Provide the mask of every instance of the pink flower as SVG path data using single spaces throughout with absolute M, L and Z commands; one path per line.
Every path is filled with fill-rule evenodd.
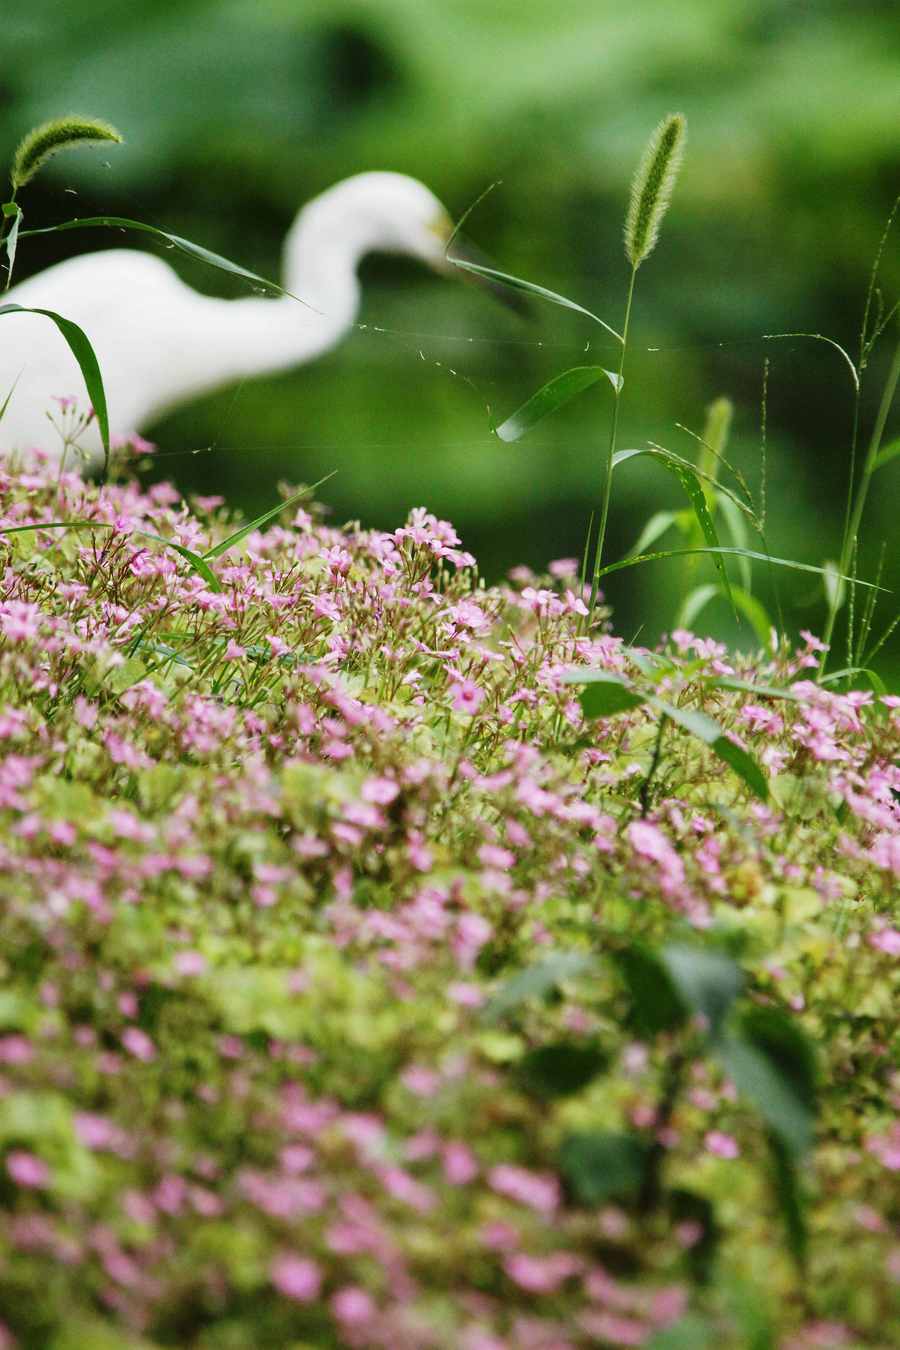
M 358 1286 L 345 1286 L 333 1294 L 330 1304 L 335 1319 L 349 1327 L 360 1327 L 370 1322 L 376 1311 L 374 1302 L 368 1293 Z
M 273 1286 L 284 1296 L 298 1302 L 311 1302 L 319 1296 L 323 1277 L 320 1267 L 312 1260 L 287 1253 L 275 1257 L 270 1267 L 270 1276 Z
M 485 696 L 484 691 L 470 679 L 464 679 L 453 682 L 451 706 L 456 711 L 474 715 L 482 703 Z
M 8 1153 L 6 1160 L 6 1169 L 11 1179 L 18 1185 L 24 1188 L 37 1189 L 43 1188 L 49 1180 L 49 1169 L 42 1159 L 31 1153 L 24 1150 L 13 1150 Z
M 478 1174 L 478 1164 L 473 1154 L 466 1144 L 459 1142 L 451 1141 L 443 1148 L 442 1157 L 445 1178 L 450 1185 L 464 1185 L 473 1181 Z
M 207 965 L 205 957 L 199 951 L 187 950 L 176 954 L 173 964 L 178 974 L 185 976 L 194 976 L 204 974 Z
M 740 1148 L 736 1140 L 729 1134 L 716 1130 L 708 1132 L 705 1136 L 704 1141 L 707 1150 L 715 1156 L 726 1159 L 736 1159 L 740 1154 Z
M 583 1263 L 569 1252 L 555 1252 L 546 1256 L 537 1257 L 519 1253 L 506 1257 L 503 1263 L 507 1275 L 522 1288 L 533 1293 L 551 1293 L 556 1291 L 565 1281 L 581 1271 Z
M 538 1173 L 510 1164 L 499 1164 L 492 1169 L 488 1176 L 488 1182 L 493 1190 L 546 1216 L 555 1212 L 560 1202 L 560 1188 L 558 1180 L 553 1174 Z
M 126 1028 L 121 1037 L 121 1041 L 126 1050 L 136 1058 L 144 1062 L 150 1062 L 156 1058 L 156 1048 L 152 1040 L 139 1028 L 133 1026 Z

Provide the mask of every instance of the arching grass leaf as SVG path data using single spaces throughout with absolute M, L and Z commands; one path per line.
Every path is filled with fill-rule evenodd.
M 289 296 L 311 309 L 315 308 L 277 283 L 264 278 L 227 258 L 189 240 L 143 222 L 116 216 L 97 216 L 76 219 L 51 226 L 20 231 L 20 238 L 41 234 L 65 231 L 73 229 L 102 227 L 143 232 L 160 239 L 183 253 L 208 265 L 251 282 L 256 287 L 260 287 L 273 296 Z
M 613 573 L 638 564 L 676 557 L 690 556 L 696 554 L 720 554 L 728 556 L 743 556 L 772 565 L 822 576 L 825 569 L 813 565 L 774 557 L 757 551 L 727 546 L 714 547 L 683 548 L 660 551 L 622 559 L 614 563 L 603 566 L 598 573 L 600 577 Z M 852 581 L 856 585 L 881 591 L 888 589 L 859 579 L 844 576 L 843 580 Z
M 498 438 L 508 443 L 518 440 L 539 421 L 592 385 L 605 378 L 609 380 L 615 392 L 621 391 L 621 381 L 618 375 L 599 366 L 584 366 L 573 368 L 554 377 L 533 395 L 518 409 L 495 429 Z
M 627 552 L 626 556 L 638 555 L 644 552 L 661 537 L 676 523 L 681 513 L 676 511 L 667 510 L 654 513 L 646 523 L 636 542 Z
M 337 471 L 333 471 L 308 487 L 303 487 L 299 491 L 242 526 L 206 552 L 202 557 L 206 561 L 216 559 L 261 527 L 314 492 L 323 484 L 333 477 Z
M 1 208 L 3 216 L 13 221 L 3 241 L 3 246 L 7 256 L 7 266 L 4 290 L 8 290 L 10 286 L 15 262 L 19 232 L 23 213 L 16 202 L 6 202 Z
M 39 308 L 28 308 L 15 304 L 8 303 L 0 306 L 0 315 L 12 313 L 29 313 L 41 315 L 51 320 L 56 326 L 67 343 L 82 373 L 90 400 L 95 413 L 104 451 L 106 466 L 109 459 L 109 422 L 104 387 L 98 361 L 87 335 L 78 325 L 53 311 Z
M 622 337 L 617 331 L 596 315 L 579 304 L 549 289 L 487 266 L 451 256 L 447 260 L 461 270 L 498 282 L 515 290 L 521 291 L 582 314 L 601 326 L 621 343 Z

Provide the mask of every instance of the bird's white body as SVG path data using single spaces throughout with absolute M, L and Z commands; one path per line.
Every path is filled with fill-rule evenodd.
M 368 251 L 404 252 L 438 268 L 442 265 L 449 221 L 439 202 L 424 185 L 396 173 L 367 173 L 345 180 L 306 205 L 286 237 L 282 284 L 305 305 L 290 297 L 225 300 L 199 294 L 183 282 L 161 257 L 127 248 L 78 256 L 56 265 L 12 288 L 0 302 L 52 310 L 82 327 L 94 348 L 104 381 L 112 436 L 124 437 L 141 430 L 166 411 L 234 381 L 303 364 L 335 345 L 353 324 L 359 307 L 358 262 Z M 0 455 L 36 449 L 59 456 L 63 442 L 46 415 L 55 410 L 54 398 L 77 396 L 83 409 L 89 404 L 78 365 L 55 325 L 41 315 L 13 314 L 0 318 L 0 404 L 11 389 L 13 394 L 0 424 Z M 79 436 L 79 444 L 94 463 L 102 453 L 96 425 Z

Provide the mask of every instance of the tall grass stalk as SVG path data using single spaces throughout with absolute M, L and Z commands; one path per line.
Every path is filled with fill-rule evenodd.
M 861 523 L 872 479 L 878 466 L 877 462 L 888 414 L 895 398 L 900 375 L 900 338 L 898 338 L 864 461 L 859 483 L 854 493 L 852 484 L 848 498 L 848 517 L 845 525 L 838 567 L 839 574 L 846 574 L 851 561 L 858 546 Z M 834 598 L 829 605 L 823 640 L 829 646 L 833 636 L 839 605 Z M 823 652 L 820 664 L 820 676 L 824 671 L 828 652 Z
M 640 266 L 651 254 L 657 242 L 661 222 L 668 207 L 683 157 L 686 134 L 686 120 L 682 114 L 676 113 L 664 117 L 650 136 L 633 179 L 624 232 L 625 252 L 631 267 L 621 338 L 621 346 L 600 508 L 589 604 L 589 622 L 596 606 L 603 552 L 611 498 L 613 470 L 631 316 L 637 273 Z

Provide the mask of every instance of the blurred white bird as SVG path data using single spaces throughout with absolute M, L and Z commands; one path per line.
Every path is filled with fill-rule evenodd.
M 176 406 L 242 378 L 283 370 L 310 361 L 336 344 L 351 328 L 359 308 L 358 263 L 367 252 L 380 251 L 409 255 L 440 271 L 446 267 L 445 248 L 452 229 L 448 214 L 430 190 L 414 179 L 391 172 L 368 172 L 344 180 L 311 201 L 300 212 L 286 238 L 283 259 L 283 286 L 306 304 L 289 297 L 225 300 L 201 295 L 186 285 L 160 257 L 126 248 L 96 252 L 61 262 L 11 289 L 0 302 L 55 311 L 84 329 L 97 355 L 106 390 L 111 436 L 125 438 Z M 11 389 L 13 394 L 0 424 L 0 455 L 36 448 L 59 457 L 64 444 L 46 415 L 57 398 L 77 395 L 83 409 L 88 401 L 79 367 L 55 326 L 43 317 L 19 313 L 3 319 L 0 329 L 0 405 Z M 103 460 L 100 439 L 94 422 L 78 438 L 78 445 L 91 465 Z

